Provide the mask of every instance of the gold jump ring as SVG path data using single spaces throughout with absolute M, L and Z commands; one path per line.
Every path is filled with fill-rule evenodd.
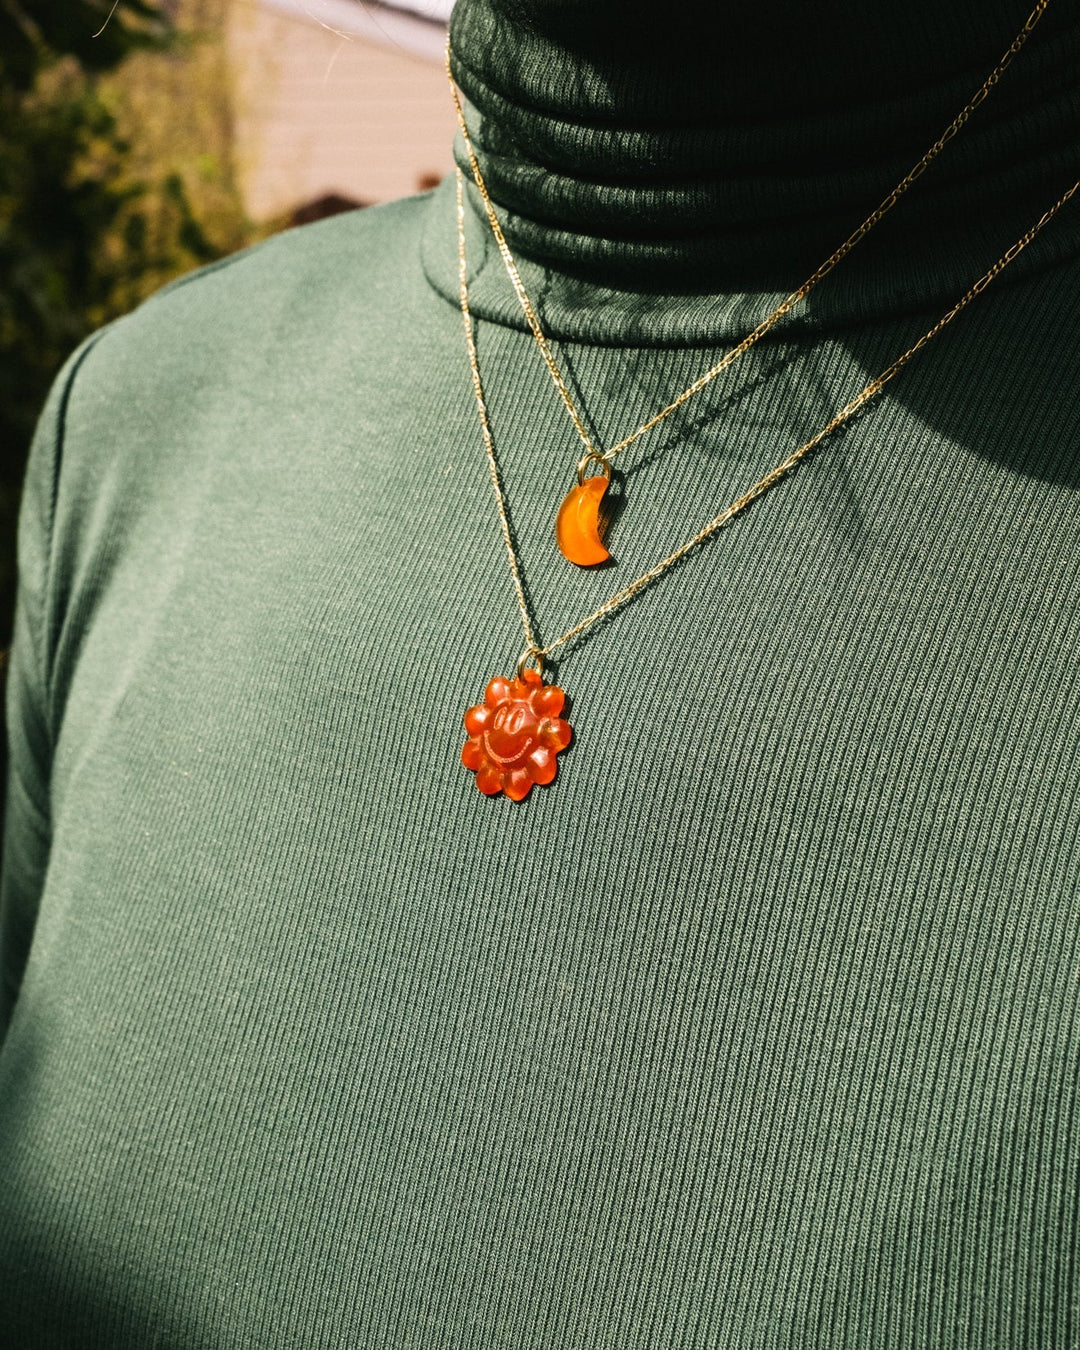
M 577 477 L 579 485 L 583 484 L 585 480 L 585 472 L 590 462 L 597 462 L 601 467 L 601 472 L 606 479 L 610 480 L 611 474 L 611 463 L 599 452 L 590 449 L 582 458 L 577 465 Z
M 535 668 L 538 675 L 543 679 L 544 661 L 542 653 L 537 649 L 531 646 L 526 648 L 519 658 L 517 664 L 517 678 L 523 678 L 525 670 L 530 659 L 535 661 Z

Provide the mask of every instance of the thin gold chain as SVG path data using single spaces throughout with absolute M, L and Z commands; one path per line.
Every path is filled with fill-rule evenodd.
M 457 173 L 457 211 L 459 266 L 459 294 L 474 391 L 497 504 L 527 642 L 527 650 L 542 666 L 542 660 L 633 597 L 683 556 L 730 521 L 740 511 L 762 494 L 823 440 L 882 390 L 918 352 L 1013 261 L 1067 201 L 1080 191 L 1080 180 L 1074 183 L 929 330 L 837 412 L 818 433 L 784 459 L 680 547 L 622 589 L 591 614 L 542 648 L 536 641 L 525 598 L 517 555 L 512 540 L 477 359 L 472 316 L 469 310 L 465 245 L 464 179 L 459 169 Z
M 722 373 L 811 292 L 893 206 L 961 128 L 994 87 L 1043 14 L 1050 0 L 1038 0 L 1024 25 L 986 81 L 911 170 L 843 244 L 745 338 L 673 400 L 631 434 L 603 453 L 595 446 L 582 417 L 573 402 L 563 376 L 523 284 L 490 197 L 474 149 L 451 68 L 449 38 L 445 50 L 445 67 L 471 172 L 482 199 L 490 226 L 515 292 L 553 382 L 590 459 L 610 465 L 617 455 L 651 430 Z

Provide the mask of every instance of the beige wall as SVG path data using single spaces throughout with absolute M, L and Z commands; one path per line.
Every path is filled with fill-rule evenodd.
M 239 182 L 250 215 L 258 221 L 279 217 L 320 196 L 335 193 L 369 204 L 416 192 L 425 178 L 440 177 L 452 167 L 451 145 L 455 122 L 448 88 L 437 52 L 440 32 L 429 24 L 419 56 L 378 27 L 378 10 L 360 11 L 374 18 L 382 41 L 361 35 L 339 36 L 302 12 L 290 13 L 255 0 L 233 4 L 228 35 L 236 102 L 235 141 Z

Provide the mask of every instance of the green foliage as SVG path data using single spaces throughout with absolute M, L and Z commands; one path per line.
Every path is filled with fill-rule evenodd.
M 107 146 L 119 157 L 123 146 L 116 144 L 113 118 L 76 71 L 66 70 L 45 98 L 34 93 L 18 96 L 6 89 L 0 107 L 0 442 L 5 480 L 11 478 L 50 380 L 63 357 L 90 328 L 92 315 L 100 311 L 108 284 L 94 264 L 96 242 L 111 228 L 132 190 L 120 187 L 114 163 L 101 177 L 82 176 L 77 167 L 92 146 Z
M 4 0 L 0 7 L 0 82 L 6 90 L 25 91 L 33 88 L 43 65 L 64 55 L 74 58 L 82 69 L 94 73 L 112 69 L 137 47 L 158 46 L 168 42 L 173 29 L 163 6 L 140 0 L 119 0 L 114 9 L 112 0 Z
M 112 0 L 0 0 L 0 646 L 9 641 L 14 573 L 13 539 L 19 489 L 30 435 L 49 386 L 64 359 L 88 332 L 127 309 L 163 282 L 246 241 L 234 231 L 222 245 L 208 235 L 182 174 L 169 164 L 149 170 L 142 154 L 138 176 L 132 169 L 137 159 L 124 130 L 124 107 L 114 82 L 101 79 L 138 51 L 168 51 L 157 60 L 173 61 L 179 38 L 167 12 L 167 1 L 121 0 L 110 15 Z

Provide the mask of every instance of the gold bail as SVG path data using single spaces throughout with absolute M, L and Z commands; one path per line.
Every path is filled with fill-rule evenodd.
M 601 453 L 590 449 L 582 458 L 577 465 L 577 479 L 579 486 L 585 483 L 585 472 L 590 462 L 597 462 L 601 467 L 601 473 L 606 480 L 610 481 L 611 473 L 611 464 Z
M 543 679 L 544 663 L 543 654 L 537 649 L 531 646 L 526 648 L 518 659 L 516 670 L 519 679 L 524 677 L 524 672 L 530 660 L 534 660 L 536 673 Z

